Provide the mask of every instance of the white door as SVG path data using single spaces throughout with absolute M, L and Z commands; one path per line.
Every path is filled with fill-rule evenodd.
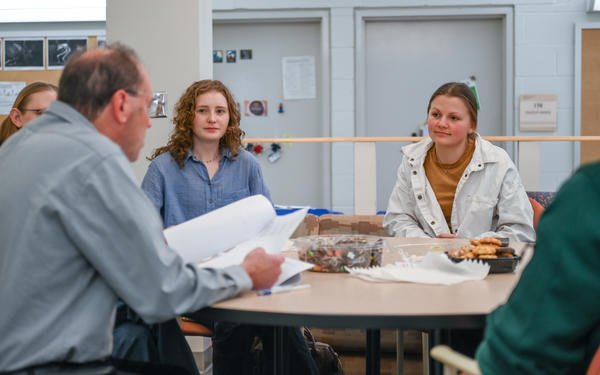
M 475 76 L 481 107 L 479 112 L 478 131 L 481 135 L 505 135 L 503 75 L 504 70 L 503 37 L 502 19 L 439 19 L 435 20 L 399 21 L 368 21 L 365 25 L 365 124 L 362 136 L 411 136 L 426 120 L 427 105 L 431 95 L 441 84 L 451 81 L 460 81 Z M 406 144 L 399 143 L 377 143 L 377 210 L 385 210 L 397 176 L 397 170 L 401 160 L 400 148 Z
M 320 55 L 320 22 L 287 22 L 231 23 L 214 23 L 213 32 L 213 48 L 227 54 L 227 50 L 236 50 L 236 63 L 228 63 L 223 55 L 223 63 L 213 63 L 213 78 L 223 81 L 230 89 L 241 107 L 242 116 L 241 125 L 248 138 L 321 137 L 324 133 L 324 127 L 322 123 L 320 95 L 321 76 Z M 283 205 L 307 205 L 317 208 L 324 208 L 329 199 L 325 199 L 324 176 L 324 160 L 329 146 L 313 143 L 298 143 L 291 145 L 282 144 L 281 158 L 273 163 L 268 160 L 271 144 L 262 144 L 264 150 L 262 154 L 256 155 L 261 165 L 265 180 L 271 192 L 273 203 Z M 283 100 L 282 87 L 282 58 L 293 56 L 315 56 L 316 70 L 317 97 L 313 99 L 291 100 Z M 245 101 L 267 100 L 267 116 L 245 116 Z M 252 50 L 252 59 L 240 59 L 242 50 Z M 283 113 L 279 113 L 279 105 L 282 104 Z

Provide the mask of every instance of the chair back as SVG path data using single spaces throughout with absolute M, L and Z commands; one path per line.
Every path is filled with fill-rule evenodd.
M 600 375 L 600 349 L 599 347 L 590 363 L 590 364 L 586 373 L 586 375 Z
M 533 210 L 533 225 L 534 229 L 537 229 L 537 225 L 541 216 L 545 210 L 544 206 L 543 206 L 533 198 L 529 197 L 529 200 Z
M 547 208 L 554 199 L 556 194 L 555 192 L 530 191 L 526 191 L 528 197 L 533 199 L 539 203 L 544 209 Z

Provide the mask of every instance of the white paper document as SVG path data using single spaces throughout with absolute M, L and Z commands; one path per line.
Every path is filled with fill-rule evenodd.
M 315 56 L 295 56 L 293 57 L 282 57 L 282 64 L 283 99 L 287 100 L 304 99 L 316 99 L 316 79 Z
M 308 208 L 304 208 L 283 216 L 277 216 L 275 211 L 268 199 L 261 195 L 256 195 L 238 201 L 178 225 L 165 229 L 164 234 L 169 246 L 178 252 L 185 261 L 195 263 L 202 261 L 211 256 L 215 257 L 198 265 L 202 267 L 221 268 L 233 265 L 241 264 L 246 255 L 256 247 L 263 247 L 268 254 L 279 254 L 287 243 L 290 237 L 306 215 Z M 282 266 L 282 273 L 276 284 L 280 284 L 294 275 L 312 267 L 312 264 L 293 259 L 287 258 Z

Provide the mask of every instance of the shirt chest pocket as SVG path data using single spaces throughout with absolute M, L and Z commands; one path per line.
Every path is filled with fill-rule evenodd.
M 496 207 L 498 201 L 497 198 L 479 195 L 472 195 L 469 200 L 470 200 L 469 204 L 466 211 L 471 218 L 473 222 L 478 222 L 482 224 L 484 223 L 489 224 L 492 222 Z

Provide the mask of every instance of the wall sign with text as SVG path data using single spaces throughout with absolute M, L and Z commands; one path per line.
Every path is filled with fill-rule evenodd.
M 556 131 L 557 113 L 557 96 L 552 94 L 547 94 L 545 95 L 520 95 L 520 114 L 519 119 L 521 131 Z

